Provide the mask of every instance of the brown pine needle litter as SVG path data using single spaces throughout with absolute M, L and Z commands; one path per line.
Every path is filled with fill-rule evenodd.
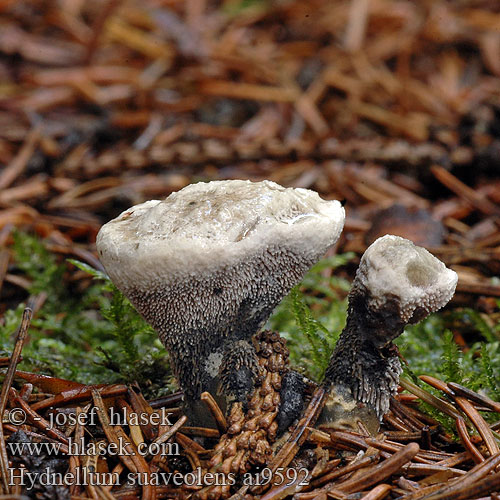
M 302 419 L 280 440 L 276 440 L 275 406 L 268 406 L 269 395 L 279 403 L 279 394 L 270 392 L 279 386 L 280 361 L 262 357 L 262 366 L 267 374 L 256 388 L 247 413 L 243 415 L 240 402 L 234 406 L 222 436 L 214 429 L 185 427 L 186 417 L 176 415 L 176 408 L 160 407 L 152 400 L 150 405 L 134 387 L 86 386 L 64 391 L 63 380 L 20 372 L 24 380 L 18 392 L 11 386 L 31 312 L 27 307 L 18 335 L 18 346 L 10 361 L 2 392 L 4 411 L 3 433 L 9 436 L 8 443 L 24 443 L 22 451 L 7 455 L 4 436 L 2 440 L 7 466 L 1 471 L 5 494 L 19 495 L 22 483 L 28 484 L 29 476 L 41 478 L 42 472 L 53 479 L 53 493 L 41 480 L 35 490 L 41 499 L 55 493 L 57 498 L 199 498 L 262 498 L 273 500 L 294 496 L 298 500 L 321 498 L 382 498 L 386 496 L 408 499 L 468 499 L 491 493 L 500 487 L 498 435 L 477 410 L 486 408 L 500 415 L 498 403 L 457 384 L 447 385 L 436 379 L 426 381 L 444 387 L 443 398 L 451 398 L 448 404 L 457 415 L 456 429 L 464 444 L 450 443 L 450 435 L 418 408 L 419 398 L 396 397 L 379 433 L 372 438 L 360 424 L 359 432 L 315 429 L 311 426 L 323 392 L 313 394 Z M 256 338 L 261 347 L 282 341 L 276 333 L 263 332 Z M 57 452 L 31 451 L 37 443 L 52 444 Z M 444 410 L 437 397 L 424 399 L 438 411 Z M 33 387 L 44 387 L 43 400 L 32 391 Z M 416 386 L 403 379 L 403 385 L 411 392 Z M 213 399 L 209 405 L 216 412 L 221 412 Z M 57 395 L 50 392 L 50 385 L 61 390 Z M 419 396 L 427 393 L 418 387 Z M 196 442 L 185 434 L 197 436 Z M 285 352 L 283 346 L 273 352 Z M 67 472 L 61 474 L 61 462 Z

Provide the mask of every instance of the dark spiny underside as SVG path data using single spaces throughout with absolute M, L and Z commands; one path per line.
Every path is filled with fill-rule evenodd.
M 338 341 L 325 374 L 325 385 L 334 390 L 338 387 L 349 390 L 355 400 L 368 404 L 375 410 L 379 418 L 388 410 L 390 397 L 396 391 L 401 368 L 397 352 L 391 341 L 403 332 L 404 324 L 399 317 L 399 308 L 396 300 L 387 300 L 385 304 L 374 311 L 368 307 L 369 294 L 365 288 L 355 281 L 349 296 L 349 305 L 347 323 Z
M 253 257 L 249 257 L 238 264 L 212 273 L 208 269 L 206 276 L 177 280 L 155 290 L 127 290 L 126 294 L 137 309 L 152 326 L 158 331 L 160 338 L 170 353 L 174 372 L 187 399 L 197 399 L 205 389 L 212 393 L 215 383 L 205 371 L 205 363 L 211 353 L 218 352 L 222 355 L 237 340 L 248 341 L 266 321 L 275 307 L 317 259 L 316 254 L 306 255 L 296 254 L 281 248 L 274 248 Z M 225 355 L 224 363 L 234 364 L 229 355 Z M 254 363 L 249 359 L 245 364 L 251 368 Z
M 254 385 L 256 379 L 259 373 L 259 368 L 257 356 L 253 345 L 246 341 L 241 340 L 230 344 L 224 353 L 223 360 L 219 371 L 220 385 L 220 391 L 237 401 L 243 403 L 243 408 L 246 409 L 247 397 Z

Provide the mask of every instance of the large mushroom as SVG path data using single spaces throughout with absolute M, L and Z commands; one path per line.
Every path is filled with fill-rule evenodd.
M 203 391 L 225 395 L 217 400 L 224 408 L 227 397 L 242 401 L 248 396 L 257 375 L 258 365 L 250 338 L 265 322 L 276 305 L 338 238 L 343 227 L 344 211 L 339 202 L 322 200 L 316 192 L 304 189 L 285 188 L 270 181 L 256 182 L 234 180 L 192 184 L 162 200 L 152 200 L 133 207 L 102 227 L 96 240 L 99 256 L 110 278 L 155 329 L 169 352 L 174 372 L 185 395 L 187 410 L 192 422 L 207 424 L 207 416 L 197 400 Z
M 323 383 L 331 394 L 320 419 L 322 425 L 355 425 L 355 420 L 359 418 L 372 430 L 376 430 L 379 421 L 389 408 L 390 398 L 397 390 L 401 367 L 397 351 L 392 341 L 402 333 L 406 325 L 416 323 L 444 306 L 453 296 L 457 282 L 457 274 L 426 250 L 401 237 L 387 235 L 378 239 L 367 249 L 362 258 L 350 291 L 347 322 L 333 352 Z

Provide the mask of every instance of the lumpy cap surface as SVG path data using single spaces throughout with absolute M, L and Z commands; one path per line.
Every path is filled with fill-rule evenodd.
M 128 281 L 135 281 L 134 287 L 143 282 L 156 283 L 160 279 L 170 280 L 179 275 L 200 274 L 225 266 L 235 264 L 240 260 L 275 247 L 287 247 L 306 256 L 314 253 L 323 254 L 337 239 L 343 227 L 344 210 L 338 201 L 322 200 L 316 192 L 304 189 L 285 188 L 271 181 L 254 182 L 234 180 L 192 184 L 162 200 L 152 200 L 130 208 L 102 227 L 97 239 L 99 255 L 109 275 L 119 287 L 128 288 Z
M 407 239 L 391 235 L 386 235 L 376 240 L 366 251 L 361 260 L 357 275 L 359 281 L 370 293 L 370 307 L 377 308 L 381 306 L 390 298 L 395 298 L 399 303 L 402 321 L 408 321 L 417 307 L 429 314 L 441 308 L 450 300 L 454 293 L 458 278 L 456 273 L 425 249 L 417 246 Z

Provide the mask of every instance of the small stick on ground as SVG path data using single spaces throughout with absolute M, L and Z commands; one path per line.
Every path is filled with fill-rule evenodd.
M 355 493 L 353 492 L 361 491 L 371 486 L 377 482 L 385 479 L 395 473 L 414 458 L 419 451 L 419 447 L 417 443 L 410 443 L 386 460 L 376 466 L 369 472 L 359 478 L 355 478 L 345 481 L 344 483 L 336 484 L 336 488 L 344 492 Z
M 314 393 L 304 416 L 298 423 L 294 430 L 287 441 L 268 466 L 274 474 L 279 467 L 286 468 L 295 456 L 309 435 L 326 401 L 327 393 L 323 388 L 319 387 Z M 258 494 L 261 488 L 261 486 L 252 490 L 253 493 Z
M 32 317 L 32 301 L 30 300 L 23 313 L 22 319 L 17 334 L 16 341 L 13 352 L 11 356 L 11 361 L 5 377 L 0 395 L 0 414 L 3 418 L 7 402 L 9 392 L 20 357 L 28 329 L 30 325 Z M 8 460 L 2 423 L 0 426 L 0 466 L 2 477 L 2 491 L 9 494 L 8 469 Z
M 207 407 L 212 415 L 219 430 L 221 434 L 225 434 L 227 430 L 227 422 L 225 417 L 221 409 L 213 397 L 209 392 L 203 392 L 200 397 Z
M 371 491 L 361 498 L 361 500 L 380 500 L 380 499 L 385 497 L 387 494 L 392 488 L 389 484 L 385 484 L 383 483 L 378 485 L 374 488 Z
M 447 415 L 455 419 L 461 416 L 459 412 L 452 405 L 441 399 L 436 397 L 430 393 L 419 387 L 415 384 L 404 378 L 400 378 L 399 382 L 400 386 L 412 393 L 418 396 L 425 402 L 433 406 Z M 428 377 L 424 380 L 423 376 L 420 378 L 428 384 Z
M 489 426 L 480 414 L 468 400 L 462 397 L 456 397 L 455 400 L 459 406 L 469 418 L 481 436 L 491 456 L 492 456 L 500 452 L 498 445 L 495 440 L 495 438 Z

